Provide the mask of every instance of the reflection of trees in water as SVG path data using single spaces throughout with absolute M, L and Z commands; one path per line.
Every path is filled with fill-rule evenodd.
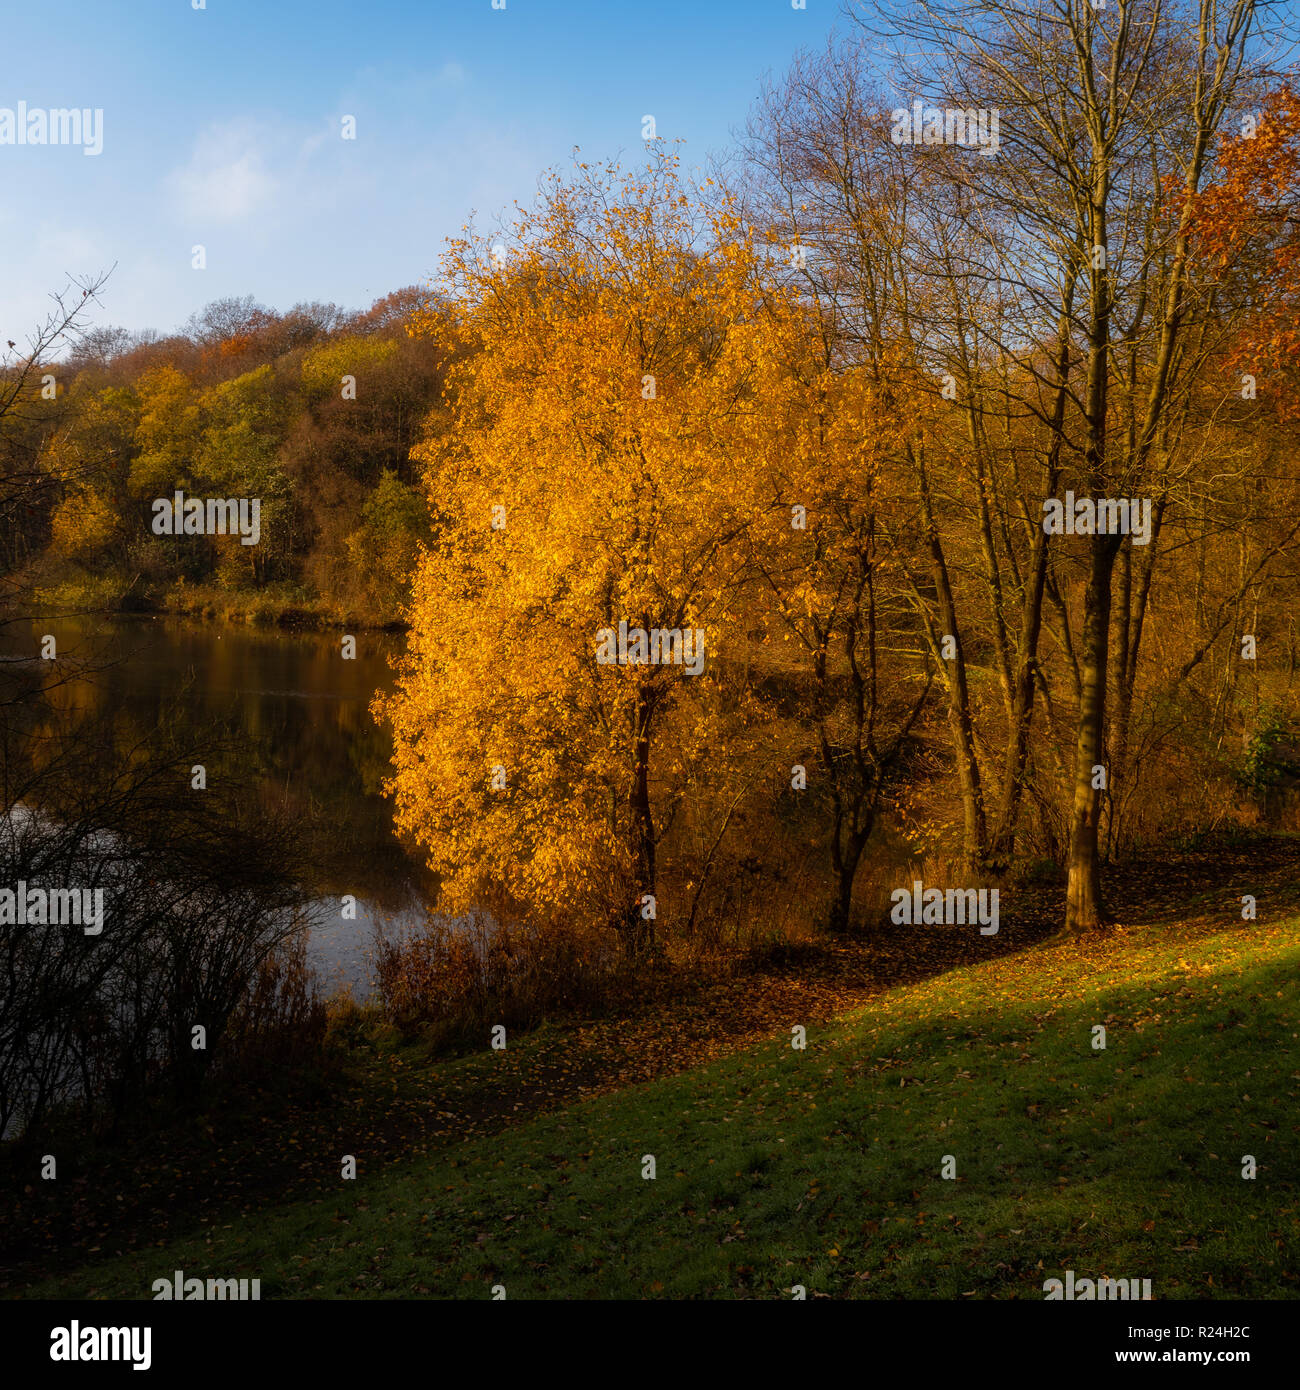
M 393 836 L 391 808 L 379 791 L 390 770 L 391 738 L 368 713 L 373 690 L 390 682 L 386 654 L 395 644 L 390 636 L 359 634 L 357 661 L 341 659 L 340 638 L 254 630 L 211 629 L 166 621 L 48 620 L 3 636 L 6 649 L 28 653 L 38 650 L 40 633 L 54 632 L 61 651 L 94 651 L 99 670 L 48 692 L 44 719 L 65 728 L 98 721 L 119 751 L 145 746 L 159 727 L 194 736 L 199 730 L 221 731 L 203 757 L 210 789 L 229 784 L 253 788 L 267 810 L 276 805 L 295 820 L 305 847 L 307 886 L 319 893 L 366 897 L 388 910 L 403 911 L 423 876 Z M 33 715 L 31 752 L 50 746 L 50 730 L 38 738 L 40 715 Z
M 314 915 L 303 883 L 301 838 L 294 820 L 243 781 L 191 792 L 188 779 L 193 762 L 231 756 L 220 729 L 141 724 L 138 711 L 63 704 L 32 689 L 0 729 L 0 774 L 6 798 L 0 824 L 0 885 L 103 895 L 101 930 L 88 936 L 79 926 L 16 919 L 0 927 L 0 1132 L 38 1125 L 48 1110 L 76 1099 L 113 1123 L 164 1086 L 185 1103 L 194 1100 L 212 1067 L 229 1063 L 228 1032 L 274 953 L 310 923 Z M 316 1008 L 307 993 L 270 999 L 271 1020 L 292 1029 Z M 202 1047 L 193 1042 L 196 1026 L 205 1033 Z

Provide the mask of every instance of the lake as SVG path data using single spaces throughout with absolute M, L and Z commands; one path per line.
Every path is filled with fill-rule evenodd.
M 382 921 L 399 928 L 421 921 L 434 884 L 393 832 L 391 805 L 379 792 L 388 770 L 392 742 L 367 709 L 376 689 L 392 687 L 389 659 L 402 648 L 400 635 L 355 631 L 356 658 L 342 659 L 342 634 L 294 633 L 276 629 L 209 625 L 159 616 L 121 617 L 88 616 L 0 624 L 0 661 L 21 663 L 38 660 L 44 635 L 54 635 L 58 657 L 93 661 L 99 669 L 55 692 L 53 698 L 68 708 L 113 714 L 122 737 L 142 737 L 162 719 L 197 738 L 222 720 L 246 739 L 247 776 L 285 798 L 311 828 L 315 871 L 311 887 L 334 923 L 312 931 L 309 959 L 328 988 L 347 983 L 359 998 L 368 992 L 367 958 L 374 923 Z M 357 898 L 357 920 L 340 920 L 339 903 L 345 893 Z

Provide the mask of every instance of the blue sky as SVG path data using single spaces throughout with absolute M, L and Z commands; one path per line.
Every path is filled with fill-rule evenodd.
M 686 163 L 703 162 L 742 125 L 766 69 L 781 72 L 799 47 L 820 49 L 832 27 L 845 27 L 840 0 L 809 0 L 802 11 L 781 0 L 512 0 L 500 11 L 487 0 L 208 0 L 201 11 L 188 0 L 77 0 L 61 6 L 11 6 L 0 58 L 0 108 L 103 108 L 103 153 L 89 157 L 79 148 L 0 144 L 0 338 L 24 339 L 67 272 L 95 272 L 116 263 L 97 322 L 170 331 L 210 299 L 249 293 L 278 308 L 314 298 L 359 308 L 395 288 L 429 278 L 444 243 L 476 208 L 481 221 L 533 193 L 541 169 L 568 161 L 576 144 L 585 158 L 640 157 L 642 116 L 654 114 L 659 136 L 684 139 Z M 356 141 L 340 138 L 342 116 L 356 117 Z M 206 247 L 207 269 L 190 268 L 195 243 Z

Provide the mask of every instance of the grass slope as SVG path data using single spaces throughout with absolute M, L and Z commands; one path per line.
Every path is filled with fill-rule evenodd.
M 813 1297 L 1041 1298 L 1046 1277 L 1150 1277 L 1155 1298 L 1294 1297 L 1300 1289 L 1294 1248 L 1300 1197 L 1296 973 L 1300 962 L 1300 921 L 1274 925 L 1248 923 L 1190 944 L 1153 929 L 991 961 L 895 992 L 826 1026 L 809 1026 L 805 1051 L 784 1038 L 371 1174 L 360 1151 L 356 1181 L 340 1181 L 337 1196 L 253 1213 L 243 1222 L 94 1264 L 29 1291 L 36 1296 L 150 1297 L 150 1284 L 180 1268 L 190 1277 L 260 1277 L 263 1297 L 488 1297 L 502 1283 L 509 1298 L 783 1297 L 798 1283 Z M 939 1176 L 945 1154 L 956 1159 L 955 1181 Z M 645 1154 L 656 1157 L 657 1178 L 642 1179 Z M 1106 1050 L 1093 1049 L 1094 1025 L 1106 1027 Z M 1256 1179 L 1242 1179 L 1245 1154 L 1258 1162 Z M 320 1163 L 338 1172 L 341 1155 L 320 1154 Z

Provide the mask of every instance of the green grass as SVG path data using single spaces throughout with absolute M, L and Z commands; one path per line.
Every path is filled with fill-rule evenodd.
M 110 1257 L 31 1291 L 38 1296 L 150 1297 L 150 1283 L 180 1268 L 190 1277 L 260 1277 L 263 1297 L 486 1297 L 501 1283 L 510 1297 L 788 1297 L 793 1284 L 831 1297 L 1040 1298 L 1047 1277 L 1150 1277 L 1156 1299 L 1297 1296 L 1299 1061 L 1295 988 L 1300 946 L 1295 921 L 1276 926 L 1249 924 L 1181 946 L 1155 931 L 994 961 L 896 992 L 825 1027 L 810 1027 L 804 1052 L 781 1039 L 673 1077 L 621 1091 L 386 1171 L 368 1171 L 365 1151 L 357 1151 L 358 1179 L 338 1184 L 338 1196 L 265 1211 L 133 1255 Z M 1093 1050 L 1092 1026 L 1106 1026 L 1107 1049 Z M 657 1178 L 641 1178 L 644 1154 L 656 1156 Z M 944 1155 L 956 1158 L 956 1180 L 939 1176 Z M 1240 1176 L 1246 1153 L 1259 1163 L 1254 1181 Z M 340 1154 L 317 1158 L 338 1173 Z

